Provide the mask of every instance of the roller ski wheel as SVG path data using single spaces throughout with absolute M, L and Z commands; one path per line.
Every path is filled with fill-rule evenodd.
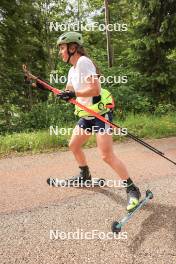
M 122 219 L 118 221 L 114 221 L 111 227 L 112 231 L 112 232 L 117 233 L 119 233 L 121 231 L 122 227 L 124 227 L 128 222 L 135 214 L 138 211 L 147 204 L 149 200 L 153 199 L 153 195 L 152 191 L 148 190 L 146 191 L 146 195 L 132 211 L 128 212 L 127 213 L 126 215 L 122 217 Z
M 119 222 L 115 221 L 114 221 L 111 228 L 113 233 L 119 234 L 117 233 L 121 232 L 121 226 Z

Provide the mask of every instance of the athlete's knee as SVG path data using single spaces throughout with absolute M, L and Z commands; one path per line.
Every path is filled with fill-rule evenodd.
M 70 142 L 69 144 L 69 148 L 72 152 L 76 152 L 81 149 L 81 148 L 82 147 L 77 144 L 73 142 Z
M 113 153 L 111 152 L 103 152 L 101 155 L 102 160 L 106 162 L 107 163 L 111 162 L 111 161 L 113 157 Z
M 74 142 L 69 142 L 69 148 L 72 152 L 73 151 L 76 149 L 76 144 L 72 143 Z

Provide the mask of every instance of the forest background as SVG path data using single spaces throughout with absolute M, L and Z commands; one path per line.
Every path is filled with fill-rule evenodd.
M 73 127 L 77 119 L 73 114 L 73 105 L 59 101 L 50 93 L 35 89 L 25 83 L 21 67 L 23 63 L 27 63 L 34 74 L 50 82 L 52 86 L 64 89 L 65 85 L 64 81 L 71 66 L 62 62 L 58 57 L 58 51 L 56 45 L 57 38 L 64 32 L 64 25 L 80 26 L 79 31 L 83 34 L 85 45 L 89 55 L 98 66 L 105 81 L 102 83 L 102 87 L 107 88 L 113 95 L 116 103 L 115 120 L 121 124 L 127 126 L 133 132 L 142 137 L 159 137 L 176 135 L 176 9 L 176 0 L 170 0 L 105 0 L 83 0 L 61 0 L 57 1 L 41 0 L 32 1 L 24 0 L 1 0 L 0 7 L 0 142 L 1 148 L 0 153 L 7 153 L 12 151 L 41 150 L 52 149 L 58 147 L 58 138 L 49 135 L 49 126 L 68 127 Z M 108 7 L 109 23 L 115 25 L 115 30 L 109 32 L 109 42 L 111 54 L 111 66 L 108 61 L 107 42 L 107 33 L 101 25 L 105 24 L 105 6 Z M 67 146 L 69 136 L 59 138 L 59 146 Z M 86 24 L 88 28 L 93 24 L 98 26 L 93 30 L 85 30 Z M 111 82 L 108 82 L 108 76 L 112 76 Z

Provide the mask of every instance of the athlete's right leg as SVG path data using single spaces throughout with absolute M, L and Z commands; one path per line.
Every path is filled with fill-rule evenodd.
M 89 133 L 85 130 L 84 129 L 79 127 L 79 125 L 77 125 L 73 131 L 73 132 L 69 145 L 70 150 L 73 152 L 74 156 L 78 163 L 80 170 L 79 175 L 73 177 L 68 180 L 70 181 L 74 181 L 83 182 L 89 180 L 91 180 L 91 175 L 89 169 L 89 168 L 87 165 L 87 163 L 85 155 L 82 149 L 82 145 L 88 140 L 91 135 L 91 133 Z
M 80 167 L 87 166 L 87 163 L 85 155 L 82 149 L 82 145 L 90 138 L 91 134 L 92 133 L 89 133 L 82 128 L 80 128 L 77 124 L 75 128 L 74 128 L 72 136 L 69 144 L 69 148 L 72 152 Z

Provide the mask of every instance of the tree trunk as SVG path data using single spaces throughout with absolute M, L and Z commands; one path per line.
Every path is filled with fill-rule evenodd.
M 110 31 L 108 31 L 107 26 L 110 22 L 109 8 L 108 4 L 108 0 L 106 0 L 104 1 L 105 5 L 105 20 L 106 30 L 107 46 L 108 62 L 109 68 L 113 66 L 113 60 L 112 51 L 112 47 L 111 38 Z

